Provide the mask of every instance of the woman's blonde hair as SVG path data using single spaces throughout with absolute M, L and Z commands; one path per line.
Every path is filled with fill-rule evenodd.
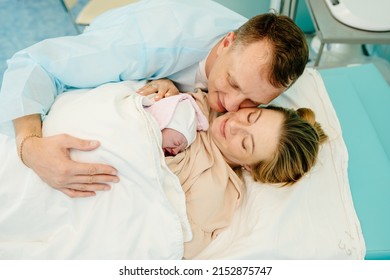
M 290 185 L 296 182 L 314 166 L 318 155 L 320 144 L 326 141 L 327 137 L 320 125 L 315 119 L 315 114 L 311 109 L 303 108 L 296 110 L 273 106 L 269 106 L 266 108 L 281 112 L 284 116 L 284 121 L 282 125 L 278 145 L 274 153 L 269 160 L 263 160 L 251 166 L 251 172 L 254 180 L 265 183 L 281 183 L 284 185 Z

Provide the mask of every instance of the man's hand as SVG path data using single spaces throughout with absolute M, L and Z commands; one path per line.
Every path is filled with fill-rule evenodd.
M 71 160 L 70 155 L 70 150 L 75 149 L 83 151 L 90 151 L 95 149 L 100 145 L 99 142 L 79 139 L 65 134 L 42 138 L 34 137 L 28 138 L 23 144 L 22 150 L 23 162 L 29 167 L 35 171 L 41 179 L 54 188 L 71 197 L 87 197 L 95 195 L 97 191 L 109 190 L 111 188 L 109 183 L 114 183 L 119 181 L 116 169 L 108 165 L 91 163 L 81 163 Z
M 179 94 L 179 91 L 172 81 L 168 79 L 158 79 L 160 80 L 155 80 L 148 83 L 137 91 L 137 93 L 146 96 L 151 94 L 156 93 L 156 96 L 154 97 L 156 101 L 162 99 L 162 98 L 171 96 Z

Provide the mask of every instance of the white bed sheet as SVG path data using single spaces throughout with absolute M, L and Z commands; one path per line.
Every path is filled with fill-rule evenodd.
M 1 134 L 0 141 L 0 155 L 2 162 L 0 169 L 0 259 L 181 259 L 183 255 L 183 242 L 191 238 L 190 227 L 186 217 L 185 198 L 178 179 L 167 167 L 161 148 L 161 134 L 156 122 L 142 107 L 142 98 L 131 90 L 134 83 L 105 85 L 83 93 L 71 93 L 61 96 L 52 108 L 43 125 L 44 135 L 48 136 L 60 133 L 67 133 L 85 139 L 99 139 L 102 146 L 92 152 L 72 151 L 71 156 L 78 161 L 105 162 L 116 167 L 121 181 L 113 186 L 109 192 L 98 192 L 96 197 L 81 199 L 72 199 L 46 185 L 37 175 L 21 163 L 17 156 L 14 140 Z
M 242 207 L 238 210 L 230 227 L 219 235 L 206 249 L 197 256 L 198 259 L 363 259 L 365 255 L 365 245 L 359 221 L 355 211 L 349 186 L 347 170 L 348 166 L 348 155 L 337 116 L 329 98 L 320 74 L 315 69 L 306 69 L 305 73 L 288 91 L 272 103 L 292 108 L 307 107 L 314 109 L 317 118 L 330 138 L 321 148 L 318 161 L 312 171 L 300 181 L 291 187 L 280 188 L 255 182 L 246 174 L 247 192 Z

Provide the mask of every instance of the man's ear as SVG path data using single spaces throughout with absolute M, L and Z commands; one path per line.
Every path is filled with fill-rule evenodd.
M 223 50 L 227 49 L 226 50 L 233 44 L 235 37 L 235 33 L 232 31 L 231 31 L 224 37 L 219 45 L 218 49 L 217 54 L 220 54 Z
M 233 42 L 235 38 L 235 33 L 232 31 L 228 33 L 223 40 L 224 47 L 226 47 L 230 46 Z

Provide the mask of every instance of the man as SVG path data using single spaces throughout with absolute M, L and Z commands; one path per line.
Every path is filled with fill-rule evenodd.
M 70 149 L 89 151 L 99 147 L 98 141 L 74 138 L 68 134 L 42 138 L 42 120 L 56 97 L 67 89 L 95 87 L 103 83 L 130 80 L 169 78 L 182 92 L 191 91 L 196 87 L 208 89 L 210 105 L 217 112 L 234 111 L 241 107 L 250 107 L 268 103 L 283 92 L 302 74 L 308 58 L 308 50 L 304 36 L 300 29 L 287 17 L 268 14 L 259 16 L 249 20 L 212 1 L 206 0 L 183 1 L 179 0 L 144 0 L 110 12 L 98 17 L 82 35 L 46 40 L 19 52 L 11 59 L 3 80 L 3 84 L 0 94 L 0 123 L 4 131 L 13 122 L 19 156 L 24 164 L 34 170 L 46 183 L 72 197 L 82 197 L 94 195 L 96 191 L 110 189 L 110 184 L 119 180 L 114 167 L 96 163 L 80 163 L 72 161 L 69 156 Z

